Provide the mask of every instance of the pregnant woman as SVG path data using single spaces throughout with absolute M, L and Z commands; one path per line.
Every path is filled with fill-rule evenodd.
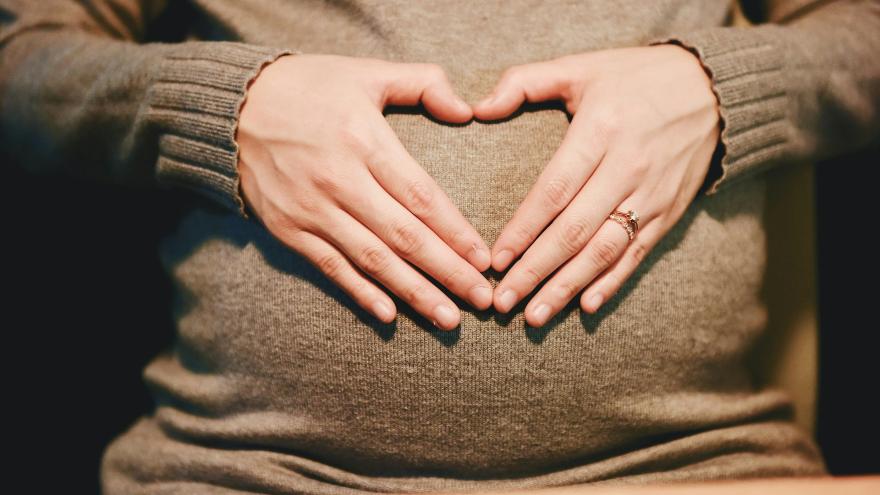
M 2 1 L 2 139 L 31 169 L 145 186 L 179 187 L 191 191 L 191 204 L 158 253 L 175 287 L 175 345 L 149 362 L 142 375 L 157 405 L 105 448 L 100 473 L 104 493 L 339 493 L 491 489 L 827 474 L 819 448 L 793 421 L 792 399 L 782 390 L 755 387 L 744 363 L 768 318 L 759 294 L 765 270 L 764 179 L 767 168 L 848 151 L 876 138 L 880 125 L 879 2 L 766 1 L 745 7 L 755 26 L 733 27 L 729 0 L 437 2 L 372 0 Z

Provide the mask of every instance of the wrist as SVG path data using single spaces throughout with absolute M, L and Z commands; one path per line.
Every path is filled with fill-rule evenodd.
M 682 70 L 683 77 L 687 79 L 694 92 L 694 98 L 704 101 L 712 108 L 714 135 L 714 147 L 713 152 L 706 164 L 706 175 L 698 191 L 698 195 L 706 193 L 712 185 L 722 177 L 723 173 L 722 160 L 725 151 L 721 137 L 724 124 L 721 114 L 721 106 L 720 99 L 714 85 L 712 74 L 704 64 L 698 53 L 691 49 L 678 43 L 671 42 L 652 46 L 658 48 L 663 47 L 678 56 L 686 69 Z
M 273 59 L 262 64 L 246 84 L 243 98 L 238 108 L 237 117 L 233 138 L 237 150 L 236 157 L 236 194 L 239 201 L 239 212 L 243 218 L 248 219 L 253 215 L 254 210 L 246 194 L 242 180 L 244 168 L 244 163 L 241 150 L 242 146 L 242 128 L 247 129 L 252 110 L 248 103 L 254 101 L 253 92 L 256 83 L 265 79 L 269 67 L 278 64 L 281 60 L 293 57 L 301 52 L 284 53 Z

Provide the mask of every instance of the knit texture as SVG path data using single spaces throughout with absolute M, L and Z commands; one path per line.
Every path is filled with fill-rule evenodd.
M 792 126 L 786 115 L 788 105 L 784 83 L 786 79 L 778 77 L 784 66 L 784 52 L 762 37 L 761 28 L 742 28 L 726 27 L 720 30 L 711 30 L 695 33 L 685 37 L 669 37 L 654 41 L 649 44 L 673 43 L 685 47 L 699 57 L 704 67 L 712 79 L 714 91 L 718 99 L 722 130 L 720 140 L 724 153 L 713 160 L 712 167 L 721 166 L 720 176 L 714 178 L 705 193 L 711 195 L 735 181 L 757 172 L 758 168 L 773 164 L 788 143 L 788 134 Z M 718 176 L 717 171 L 711 170 L 709 175 Z
M 73 174 L 144 187 L 178 187 L 193 191 L 192 204 L 160 246 L 159 257 L 174 286 L 175 343 L 144 367 L 143 378 L 157 405 L 106 447 L 99 470 L 104 493 L 217 493 L 340 494 L 545 487 L 580 483 L 611 484 L 827 474 L 823 458 L 813 439 L 794 424 L 791 398 L 781 389 L 755 387 L 745 363 L 767 325 L 767 310 L 760 296 L 766 263 L 763 170 L 856 148 L 878 135 L 880 15 L 877 2 L 767 1 L 758 26 L 730 27 L 730 4 L 723 0 L 547 2 L 196 0 L 0 1 L 0 142 L 33 172 Z M 711 77 L 725 123 L 707 186 L 610 301 L 593 316 L 580 311 L 577 297 L 540 329 L 528 327 L 522 314 L 528 295 L 507 314 L 475 310 L 446 290 L 462 310 L 462 325 L 452 333 L 439 330 L 390 292 L 399 312 L 395 322 L 382 325 L 305 259 L 278 241 L 244 210 L 236 164 L 235 128 L 248 85 L 265 65 L 285 54 L 328 53 L 442 65 L 460 96 L 474 102 L 489 92 L 506 67 L 585 51 L 675 42 L 692 51 Z M 386 112 L 387 121 L 407 148 L 491 246 L 563 139 L 570 121 L 561 105 L 531 103 L 506 120 L 452 125 L 433 120 L 421 107 Z M 192 20 L 180 40 L 147 41 L 173 8 Z M 504 274 L 488 270 L 486 275 L 495 286 Z
M 262 67 L 284 54 L 298 54 L 295 50 L 281 50 L 237 43 L 220 42 L 200 43 L 191 42 L 178 52 L 172 52 L 161 60 L 156 79 L 150 87 L 145 118 L 156 123 L 161 129 L 156 166 L 156 179 L 165 187 L 187 187 L 205 194 L 247 218 L 248 214 L 240 189 L 238 169 L 238 148 L 235 138 L 236 126 L 247 88 Z

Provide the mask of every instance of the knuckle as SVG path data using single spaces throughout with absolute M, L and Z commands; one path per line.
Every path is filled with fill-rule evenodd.
M 522 66 L 520 65 L 508 66 L 510 67 L 505 68 L 501 74 L 500 79 L 508 83 L 514 82 L 522 73 Z
M 565 207 L 568 202 L 567 198 L 571 187 L 572 181 L 570 177 L 564 174 L 561 174 L 548 180 L 543 187 L 543 204 L 547 210 L 558 211 Z
M 651 168 L 652 164 L 651 158 L 643 155 L 635 157 L 629 164 L 631 174 L 639 178 L 644 177 Z
M 579 289 L 569 282 L 561 282 L 557 284 L 555 290 L 556 294 L 564 301 L 568 301 L 572 299 L 577 293 Z
M 406 186 L 405 193 L 405 199 L 407 208 L 418 216 L 426 215 L 430 213 L 432 209 L 434 201 L 434 193 L 431 187 L 421 180 L 414 180 Z
M 636 242 L 634 246 L 633 245 L 632 258 L 638 263 L 642 263 L 646 257 L 648 252 L 648 246 L 641 242 Z
M 317 258 L 307 250 L 308 244 L 307 233 L 303 231 L 286 231 L 276 232 L 273 228 L 269 228 L 269 232 L 275 237 L 300 256 L 306 259 L 319 269 L 323 270 L 320 266 L 320 258 Z
M 517 241 L 519 246 L 525 246 L 529 245 L 533 242 L 534 238 L 534 234 L 527 226 L 522 223 L 517 223 L 514 228 L 512 232 L 514 236 Z
M 359 126 L 349 123 L 340 126 L 338 132 L 338 138 L 343 147 L 349 150 L 357 156 L 362 157 L 368 157 L 373 155 L 375 148 L 368 132 Z
M 589 221 L 583 218 L 578 218 L 566 223 L 562 229 L 559 241 L 560 244 L 567 253 L 573 254 L 583 248 L 589 237 L 591 230 L 591 226 Z
M 592 247 L 590 251 L 593 262 L 598 266 L 603 268 L 609 266 L 617 259 L 618 247 L 614 242 L 608 239 L 598 239 L 596 243 Z
M 446 79 L 446 73 L 444 69 L 440 64 L 436 63 L 427 63 L 424 68 L 429 74 L 433 78 L 440 80 Z
M 640 150 L 640 147 L 633 143 L 628 143 L 627 147 L 631 150 L 620 155 L 620 165 L 626 167 L 625 170 L 628 176 L 639 178 L 643 177 L 645 173 L 650 169 L 653 160 L 649 152 Z
M 391 260 L 390 257 L 390 253 L 387 247 L 378 245 L 368 247 L 364 250 L 361 256 L 361 265 L 368 273 L 376 275 L 383 273 L 389 268 Z
M 377 145 L 376 142 L 371 139 L 367 142 L 367 138 L 363 138 L 366 142 L 361 144 L 360 148 L 358 148 L 361 163 L 368 165 L 380 165 L 387 162 L 388 160 L 387 156 L 383 153 L 383 148 Z
M 542 274 L 536 269 L 533 266 L 527 265 L 521 268 L 521 273 L 525 279 L 529 282 L 530 286 L 536 286 L 540 283 L 543 278 Z
M 451 270 L 445 275 L 443 277 L 442 284 L 446 287 L 452 287 L 456 280 L 460 279 L 463 274 L 463 268 L 459 266 Z
M 470 243 L 465 244 L 464 240 L 466 233 L 465 231 L 456 229 L 450 235 L 448 244 L 455 249 L 460 246 L 466 246 L 470 247 Z
M 343 187 L 344 182 L 334 168 L 329 167 L 325 167 L 321 170 L 315 172 L 312 176 L 311 181 L 314 187 L 332 196 L 336 196 Z
M 296 211 L 309 214 L 307 216 L 314 216 L 324 212 L 326 208 L 325 204 L 321 201 L 319 196 L 310 191 L 299 195 L 294 202 L 296 202 L 295 206 L 291 206 L 290 211 Z
M 593 128 L 594 132 L 600 136 L 600 139 L 606 142 L 610 141 L 613 137 L 619 133 L 621 125 L 619 118 L 614 115 L 614 112 L 610 111 L 604 111 L 597 116 Z
M 418 227 L 412 223 L 398 224 L 391 227 L 390 236 L 392 242 L 392 246 L 399 252 L 405 256 L 411 256 L 420 250 L 424 241 L 418 231 Z
M 677 218 L 682 216 L 688 205 L 688 203 L 682 199 L 680 188 L 669 188 L 661 191 L 658 191 L 651 195 L 651 198 L 657 197 L 656 204 L 663 207 L 662 212 L 656 215 L 657 217 L 666 216 Z
M 370 283 L 363 279 L 360 279 L 350 284 L 349 292 L 355 300 L 362 301 L 369 301 L 371 298 L 370 287 Z
M 597 164 L 601 158 L 600 150 L 597 146 L 577 144 L 571 147 L 573 164 L 578 165 L 585 166 Z M 606 138 L 603 142 L 607 141 Z M 600 137 L 602 136 L 600 132 Z
M 263 220 L 267 227 L 275 231 L 286 234 L 287 236 L 292 238 L 300 231 L 299 220 L 281 209 L 270 209 L 267 213 Z
M 334 280 L 338 280 L 344 266 L 344 260 L 337 254 L 331 253 L 321 256 L 317 261 L 317 267 L 328 277 Z
M 306 215 L 299 221 L 300 226 L 298 231 L 305 233 L 315 233 L 319 234 L 323 237 L 330 237 L 332 224 L 337 221 L 332 214 L 328 212 L 326 207 L 315 211 L 312 214 Z
M 412 307 L 418 307 L 422 301 L 425 301 L 428 297 L 429 292 L 427 286 L 421 282 L 406 289 L 403 295 L 404 300 Z

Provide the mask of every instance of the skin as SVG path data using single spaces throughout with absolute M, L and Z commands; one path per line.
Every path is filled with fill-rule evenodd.
M 718 104 L 709 78 L 694 55 L 675 44 L 595 51 L 507 68 L 487 99 L 470 106 L 455 94 L 440 65 L 395 63 L 378 59 L 304 54 L 283 57 L 266 67 L 255 80 L 242 107 L 236 139 L 240 146 L 241 191 L 248 207 L 272 235 L 308 259 L 361 306 L 386 323 L 397 317 L 393 302 L 372 280 L 383 284 L 440 328 L 449 331 L 460 324 L 460 310 L 434 285 L 404 261 L 409 261 L 477 308 L 507 312 L 549 276 L 554 275 L 528 303 L 524 315 L 529 326 L 542 326 L 580 292 L 581 309 L 591 313 L 615 294 L 647 254 L 682 216 L 705 179 L 720 132 Z M 560 99 L 573 117 L 563 142 L 490 250 L 446 194 L 407 152 L 381 113 L 386 105 L 423 105 L 437 119 L 458 123 L 505 118 L 525 102 L 537 102 Z M 623 227 L 607 218 L 615 209 L 639 212 L 639 231 L 631 243 Z M 491 266 L 500 273 L 516 261 L 494 290 L 481 273 Z
M 528 325 L 541 327 L 579 293 L 581 308 L 589 314 L 614 295 L 650 251 L 683 215 L 705 179 L 720 132 L 718 105 L 709 77 L 695 56 L 677 45 L 661 45 L 646 47 L 621 48 L 570 55 L 547 61 L 513 66 L 506 69 L 488 97 L 472 107 L 475 118 L 490 120 L 506 117 L 524 103 L 560 99 L 573 117 L 562 143 L 492 247 L 492 267 L 501 272 L 518 258 L 493 291 L 494 308 L 505 313 L 552 274 L 524 308 Z M 607 217 L 616 210 L 635 210 L 639 216 L 639 230 L 632 243 L 622 226 Z
M 386 105 L 423 105 L 437 119 L 460 124 L 473 118 L 470 105 L 455 94 L 442 68 L 435 64 L 397 63 L 378 59 L 317 54 L 287 55 L 266 66 L 248 89 L 237 129 L 241 194 L 247 207 L 274 237 L 309 260 L 361 306 L 385 323 L 397 317 L 393 300 L 373 282 L 381 283 L 444 331 L 460 324 L 460 310 L 442 291 L 407 262 L 411 263 L 480 310 L 492 307 L 492 288 L 481 272 L 490 266 L 489 248 L 441 188 L 408 153 L 381 113 Z

